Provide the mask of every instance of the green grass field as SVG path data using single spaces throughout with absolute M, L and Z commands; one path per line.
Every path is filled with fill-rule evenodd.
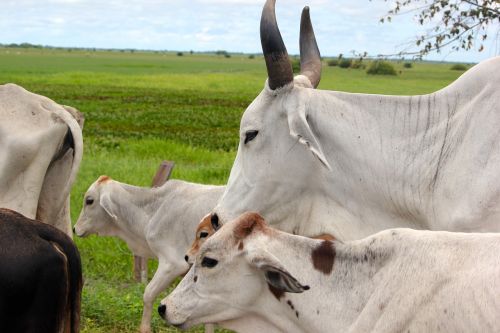
M 262 57 L 251 59 L 244 55 L 234 55 L 230 58 L 212 55 L 185 55 L 181 57 L 174 54 L 130 52 L 97 52 L 36 49 L 0 49 L 0 84 L 11 82 L 18 84 L 33 92 L 47 96 L 59 103 L 73 106 L 85 114 L 84 140 L 85 144 L 84 158 L 76 184 L 72 192 L 72 218 L 74 223 L 81 208 L 84 192 L 99 175 L 106 174 L 118 180 L 137 185 L 149 186 L 158 165 L 163 159 L 174 160 L 176 164 L 172 177 L 202 183 L 225 184 L 237 149 L 240 117 L 247 106 L 262 88 L 266 77 L 265 66 Z M 132 278 L 132 257 L 126 245 L 117 239 L 92 236 L 84 239 L 75 239 L 82 255 L 85 283 L 83 297 L 82 321 L 84 332 L 135 332 L 140 322 L 144 285 L 135 283 Z M 458 77 L 462 72 L 450 70 L 450 64 L 415 63 L 412 69 L 403 68 L 403 64 L 395 63 L 399 76 L 379 76 L 367 75 L 364 70 L 324 66 L 322 81 L 319 88 L 355 92 L 393 94 L 424 94 L 440 89 Z M 168 327 L 155 315 L 152 326 L 156 332 L 176 332 L 175 328 Z M 149 270 L 153 273 L 155 266 L 154 262 Z M 191 332 L 202 332 L 201 327 Z

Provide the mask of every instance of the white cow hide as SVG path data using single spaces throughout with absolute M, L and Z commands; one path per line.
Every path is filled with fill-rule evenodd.
M 31 93 L 13 83 L 0 86 L 0 207 L 12 209 L 30 218 L 35 218 L 55 226 L 71 236 L 71 224 L 69 212 L 69 201 L 71 187 L 76 177 L 82 157 L 83 145 L 82 135 L 83 117 L 76 109 L 60 105 L 45 97 Z

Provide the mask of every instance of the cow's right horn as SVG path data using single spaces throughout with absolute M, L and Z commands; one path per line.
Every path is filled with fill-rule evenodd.
M 313 87 L 316 88 L 320 82 L 321 74 L 321 58 L 315 37 L 309 13 L 309 7 L 305 6 L 302 12 L 300 30 L 300 47 L 301 69 L 301 74 L 308 77 Z
M 282 38 L 276 21 L 275 10 L 275 0 L 267 0 L 262 12 L 260 27 L 260 32 L 261 42 L 266 64 L 268 75 L 268 81 L 269 87 L 273 90 L 281 87 L 293 81 L 293 73 L 286 48 Z

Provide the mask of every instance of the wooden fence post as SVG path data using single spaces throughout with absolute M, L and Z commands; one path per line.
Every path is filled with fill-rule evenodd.
M 152 181 L 152 187 L 159 187 L 163 185 L 169 178 L 174 167 L 175 163 L 171 161 L 163 161 L 160 165 Z M 147 258 L 142 257 L 134 255 L 134 279 L 138 282 L 147 283 L 148 279 L 147 272 Z

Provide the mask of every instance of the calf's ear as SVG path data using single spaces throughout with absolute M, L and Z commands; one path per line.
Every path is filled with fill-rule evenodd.
M 100 204 L 103 209 L 114 219 L 118 219 L 116 213 L 117 209 L 116 205 L 111 199 L 110 195 L 107 193 L 101 193 L 100 200 Z
M 309 289 L 309 286 L 303 285 L 285 269 L 279 260 L 270 253 L 261 249 L 254 249 L 248 254 L 248 258 L 251 264 L 258 269 L 264 272 L 265 278 L 268 284 L 269 284 L 275 288 L 284 292 L 299 293 Z

